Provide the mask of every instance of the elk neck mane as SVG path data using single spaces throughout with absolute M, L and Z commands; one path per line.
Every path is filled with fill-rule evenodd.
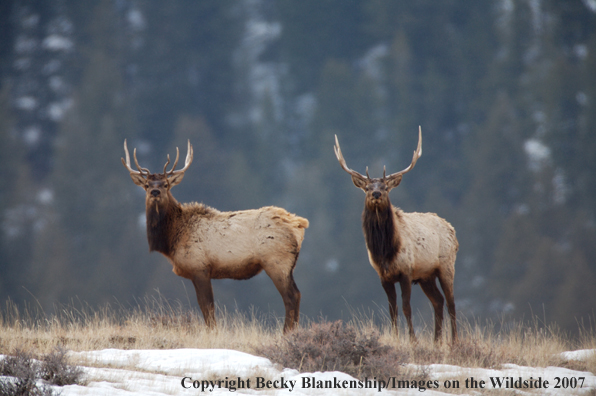
M 363 219 L 363 229 L 367 248 L 372 259 L 381 269 L 388 269 L 398 253 L 400 249 L 400 240 L 396 224 L 396 220 L 397 213 L 394 214 L 392 205 L 389 204 L 382 207 L 373 209 L 365 206 L 362 217 Z
M 209 217 L 213 216 L 217 210 L 201 203 L 190 203 L 180 204 L 170 195 L 167 205 L 161 206 L 147 206 L 146 211 L 147 236 L 150 251 L 157 251 L 167 256 L 171 255 L 181 234 L 185 228 L 184 224 L 189 222 L 194 216 Z
M 173 244 L 172 238 L 175 225 L 182 212 L 182 207 L 176 200 L 169 200 L 165 205 L 147 205 L 146 210 L 146 219 L 147 237 L 150 251 L 157 251 L 167 256 L 172 252 Z

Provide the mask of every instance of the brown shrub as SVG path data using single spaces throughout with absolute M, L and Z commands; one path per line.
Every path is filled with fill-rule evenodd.
M 56 348 L 54 351 L 42 357 L 41 363 L 40 374 L 43 379 L 54 385 L 62 386 L 80 383 L 83 372 L 79 367 L 69 365 L 66 356 L 66 350 L 62 348 Z
M 37 380 L 41 378 L 47 381 L 51 384 L 61 386 L 72 384 L 79 383 L 83 373 L 80 368 L 68 365 L 66 357 L 66 350 L 58 348 L 53 352 L 44 356 L 38 361 L 29 353 L 19 348 L 13 351 L 11 355 L 6 356 L 0 362 L 0 375 L 13 378 L 0 381 L 0 396 L 46 396 L 53 395 L 53 391 L 49 386 L 37 386 Z
M 13 354 L 4 358 L 0 363 L 0 375 L 4 376 L 13 377 L 10 379 L 3 379 L 0 383 L 0 396 L 51 396 L 53 393 L 51 388 L 45 386 L 39 387 L 36 382 L 39 377 L 39 363 L 33 359 L 29 353 L 20 349 L 16 349 Z
M 296 369 L 301 372 L 328 371 L 341 371 L 360 379 L 376 377 L 380 379 L 386 379 L 390 377 L 400 377 L 404 365 L 408 359 L 408 353 L 400 353 L 393 347 L 380 344 L 378 331 L 373 331 L 362 335 L 352 324 L 344 325 L 341 321 L 331 322 L 323 321 L 319 323 L 313 323 L 307 328 L 299 328 L 277 341 L 273 344 L 256 348 L 258 353 L 285 367 Z

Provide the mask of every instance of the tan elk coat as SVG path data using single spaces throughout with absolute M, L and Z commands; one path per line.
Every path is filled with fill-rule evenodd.
M 292 276 L 304 237 L 304 233 L 309 224 L 307 219 L 292 214 L 281 208 L 271 206 L 258 209 L 229 212 L 221 212 L 205 205 L 196 203 L 179 204 L 170 192 L 171 188 L 180 183 L 193 158 L 192 147 L 188 141 L 188 152 L 184 168 L 176 171 L 179 155 L 179 150 L 171 170 L 167 171 L 169 155 L 162 174 L 151 174 L 148 169 L 140 167 L 134 151 L 134 158 L 138 171 L 133 170 L 130 164 L 130 158 L 125 140 L 124 145 L 126 160 L 122 159 L 123 164 L 127 168 L 134 183 L 146 190 L 146 206 L 147 236 L 150 251 L 159 251 L 172 263 L 174 273 L 192 281 L 196 292 L 198 302 L 207 325 L 211 327 L 215 326 L 214 300 L 211 279 L 231 278 L 241 280 L 250 278 L 264 270 L 271 279 L 282 297 L 286 313 L 283 332 L 291 330 L 299 321 L 300 293 Z
M 410 165 L 402 171 L 386 176 L 384 171 L 382 178 L 370 178 L 367 171 L 365 176 L 348 168 L 342 153 L 336 136 L 335 154 L 342 168 L 351 175 L 354 185 L 364 191 L 366 195 L 362 226 L 370 263 L 377 272 L 388 298 L 392 326 L 397 330 L 397 311 L 395 283 L 399 282 L 402 296 L 402 305 L 411 339 L 415 340 L 410 308 L 411 285 L 418 283 L 433 305 L 435 316 L 435 341 L 440 341 L 443 321 L 443 303 L 447 299 L 447 308 L 451 318 L 452 338 L 453 343 L 457 340 L 456 312 L 453 290 L 456 255 L 459 247 L 454 228 L 445 220 L 433 213 L 407 213 L 392 205 L 389 199 L 389 191 L 400 184 L 403 175 L 412 169 L 421 155 L 421 131 L 419 131 L 418 145 Z M 436 284 L 438 278 L 445 297 L 440 292 Z
M 181 206 L 180 217 L 177 221 L 175 246 L 167 256 L 173 266 L 173 271 L 180 276 L 191 279 L 196 271 L 208 272 L 212 279 L 233 279 L 242 280 L 251 278 L 264 269 L 269 274 L 284 277 L 289 276 L 294 267 L 281 267 L 276 264 L 285 261 L 287 256 L 296 256 L 299 252 L 308 223 L 306 219 L 291 214 L 282 208 L 270 206 L 258 209 L 229 212 L 222 212 L 202 204 L 190 203 Z

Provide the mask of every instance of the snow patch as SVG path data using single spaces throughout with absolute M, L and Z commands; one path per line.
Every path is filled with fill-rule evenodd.
M 61 35 L 56 34 L 52 34 L 45 38 L 42 44 L 43 48 L 52 51 L 70 51 L 74 46 L 73 42 L 68 38 Z
M 584 361 L 592 359 L 596 359 L 596 349 L 585 349 L 581 350 L 563 352 L 559 355 L 564 359 L 569 360 Z
M 524 144 L 524 149 L 528 158 L 529 162 L 529 166 L 532 171 L 538 172 L 550 161 L 551 157 L 551 149 L 539 140 L 539 139 L 534 138 L 526 140 Z
M 596 13 L 596 0 L 582 0 L 584 4 L 591 12 Z
M 29 96 L 24 96 L 15 100 L 15 106 L 19 109 L 29 111 L 31 111 L 37 108 L 38 104 L 36 98 Z
M 69 352 L 70 360 L 84 367 L 87 386 L 73 385 L 54 388 L 65 396 L 126 395 L 130 396 L 151 395 L 225 394 L 250 395 L 321 395 L 332 394 L 362 396 L 390 394 L 418 395 L 421 391 L 417 388 L 387 390 L 383 389 L 379 392 L 377 387 L 366 387 L 353 389 L 311 388 L 301 386 L 314 378 L 317 382 L 333 384 L 358 380 L 345 373 L 333 372 L 299 373 L 295 370 L 278 367 L 268 359 L 233 350 L 215 349 L 141 350 L 126 350 L 109 349 L 100 351 L 80 352 Z M 423 394 L 435 396 L 444 395 L 446 382 L 454 383 L 458 379 L 461 393 L 471 395 L 494 388 L 490 379 L 511 377 L 514 382 L 517 378 L 549 381 L 548 387 L 539 390 L 500 388 L 504 391 L 533 395 L 553 395 L 557 394 L 574 395 L 592 394 L 596 389 L 596 377 L 593 373 L 576 371 L 558 367 L 526 367 L 513 364 L 505 364 L 498 369 L 469 368 L 443 364 L 432 364 L 427 366 L 405 365 L 404 372 L 417 372 L 422 369 L 429 373 L 430 381 L 439 385 L 437 390 L 428 385 Z M 560 353 L 564 359 L 580 360 L 591 359 L 596 353 L 596 349 Z M 582 379 L 582 387 L 555 389 L 557 378 Z M 255 377 L 261 377 L 267 380 L 278 381 L 278 388 L 256 389 Z M 238 381 L 233 386 L 236 390 L 225 388 L 225 381 L 245 380 L 251 378 L 251 388 L 238 386 Z M 472 377 L 477 381 L 485 381 L 484 389 L 466 388 L 465 379 Z M 214 381 L 214 386 L 208 390 L 195 389 L 191 385 L 198 380 L 199 387 L 202 380 Z M 291 390 L 280 386 L 282 377 L 286 384 L 293 380 L 295 387 Z M 183 388 L 182 383 L 192 388 Z M 218 380 L 222 380 L 221 385 L 216 384 Z

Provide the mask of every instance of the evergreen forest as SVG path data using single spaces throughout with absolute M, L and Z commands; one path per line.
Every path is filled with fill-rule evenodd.
M 124 138 L 136 149 L 140 164 L 157 173 L 179 146 L 182 162 L 188 138 L 194 147 L 194 160 L 182 183 L 171 191 L 179 202 L 202 202 L 223 211 L 278 205 L 311 221 L 295 271 L 295 280 L 302 294 L 301 311 L 310 318 L 346 319 L 353 311 L 387 315 L 387 302 L 377 274 L 369 264 L 361 226 L 364 197 L 339 165 L 332 148 L 337 133 L 350 168 L 377 177 L 404 169 L 410 162 L 421 125 L 423 155 L 391 195 L 392 203 L 406 211 L 435 212 L 455 226 L 460 247 L 456 264 L 455 293 L 458 312 L 467 317 L 522 321 L 536 316 L 573 333 L 581 323 L 594 323 L 596 302 L 596 0 L 167 0 L 2 0 L 0 10 L 0 301 L 37 306 L 50 313 L 62 304 L 133 305 L 145 296 L 160 295 L 199 310 L 191 283 L 173 274 L 169 262 L 159 253 L 149 253 L 145 230 L 144 190 L 134 185 L 122 163 Z M 284 316 L 282 300 L 270 279 L 262 273 L 249 281 L 214 280 L 215 301 L 221 308 Z M 429 317 L 432 311 L 427 298 L 416 285 L 412 297 L 414 311 Z

